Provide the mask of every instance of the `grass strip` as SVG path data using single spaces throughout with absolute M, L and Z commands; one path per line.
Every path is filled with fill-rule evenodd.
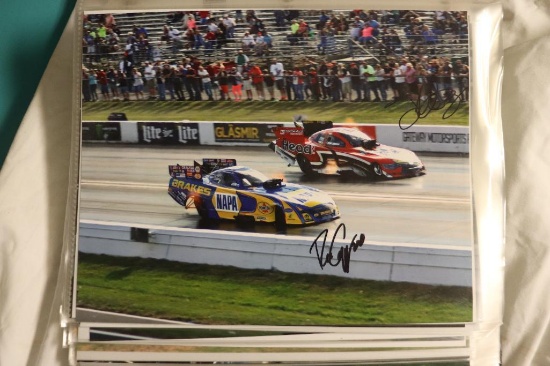
M 250 121 L 259 122 L 263 121 L 292 122 L 295 115 L 302 115 L 311 120 L 329 120 L 334 122 L 396 124 L 404 114 L 414 108 L 414 104 L 410 102 L 388 103 L 367 103 L 296 101 L 275 102 L 265 101 L 244 101 L 239 103 L 223 101 L 208 102 L 204 101 L 189 102 L 165 101 L 132 101 L 128 102 L 114 101 L 85 103 L 82 108 L 82 120 L 87 121 L 106 121 L 108 116 L 112 112 L 125 112 L 129 120 L 140 121 L 179 121 L 183 120 L 198 121 Z M 418 120 L 417 125 L 436 125 L 469 126 L 469 106 L 462 102 L 454 114 L 448 118 L 443 117 L 444 109 L 431 111 L 424 109 L 426 116 Z M 403 128 L 414 122 L 417 118 L 414 112 L 409 112 L 403 120 Z
M 193 264 L 152 259 L 117 257 L 80 253 L 79 258 L 77 303 L 80 307 L 203 324 L 314 325 L 380 325 L 385 324 L 469 322 L 472 318 L 472 288 L 437 286 L 352 279 L 334 276 L 285 273 L 276 271 L 242 269 L 233 267 Z

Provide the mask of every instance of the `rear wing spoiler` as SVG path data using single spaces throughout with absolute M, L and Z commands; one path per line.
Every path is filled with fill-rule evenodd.
M 236 160 L 237 159 L 213 159 L 205 158 L 202 163 L 201 170 L 205 173 L 210 173 L 216 170 L 222 169 L 223 168 L 235 166 L 237 165 Z
M 273 130 L 277 138 L 289 138 L 301 142 L 305 138 L 309 137 L 315 133 L 323 130 L 328 129 L 333 127 L 333 121 L 294 121 L 295 127 L 275 127 Z
M 303 128 L 303 132 L 304 136 L 308 137 L 312 135 L 317 132 L 333 127 L 333 122 L 331 121 L 302 121 Z M 297 124 L 297 122 L 294 123 Z
M 183 177 L 184 178 L 200 180 L 202 179 L 202 175 L 201 171 L 200 166 L 183 166 L 178 164 L 176 165 L 168 165 L 170 177 L 177 178 Z
M 232 166 L 236 166 L 236 159 L 215 159 L 205 158 L 201 164 L 194 160 L 194 165 L 190 166 L 176 165 L 168 165 L 170 176 L 174 178 L 182 177 L 186 178 L 191 179 L 201 180 L 203 176 L 212 172 L 216 170 Z

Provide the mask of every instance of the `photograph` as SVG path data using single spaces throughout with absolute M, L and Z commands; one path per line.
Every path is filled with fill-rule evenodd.
M 98 325 L 81 331 L 80 351 L 140 346 L 98 345 L 92 341 L 193 339 L 197 342 L 169 345 L 170 352 L 223 352 L 239 343 L 231 337 L 263 337 L 297 332 L 304 327 L 389 327 L 448 326 L 456 328 L 456 338 L 473 319 L 474 281 L 472 271 L 474 241 L 470 141 L 470 55 L 468 11 L 437 10 L 303 9 L 276 10 L 250 8 L 81 13 L 81 160 L 79 194 L 79 223 L 74 296 L 76 321 Z M 216 348 L 196 340 L 211 338 L 223 339 Z M 281 326 L 285 330 L 252 330 L 246 326 Z M 275 350 L 280 353 L 304 346 L 297 342 Z M 252 341 L 245 344 L 253 350 L 268 348 Z M 455 339 L 457 348 L 466 341 Z

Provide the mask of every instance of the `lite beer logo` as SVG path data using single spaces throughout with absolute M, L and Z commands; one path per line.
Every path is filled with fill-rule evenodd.
M 148 125 L 142 125 L 142 127 L 143 141 L 147 142 L 151 142 L 154 140 L 160 140 L 173 137 L 172 136 L 174 131 L 171 129 L 164 128 L 160 128 Z
M 174 123 L 152 122 L 138 122 L 139 136 L 139 141 L 143 143 L 152 144 L 172 144 L 199 145 L 200 139 L 200 132 L 196 123 Z
M 309 154 L 313 154 L 314 151 L 311 145 L 304 145 L 293 143 L 285 139 L 283 139 L 282 148 L 287 151 L 299 153 Z
M 215 198 L 216 196 L 216 207 L 218 211 L 234 212 L 238 212 L 239 211 L 238 206 L 238 200 L 236 195 L 216 193 Z
M 179 141 L 182 143 L 186 144 L 190 141 L 197 141 L 199 140 L 198 133 L 199 132 L 197 128 L 193 128 L 190 126 L 178 125 L 178 133 Z

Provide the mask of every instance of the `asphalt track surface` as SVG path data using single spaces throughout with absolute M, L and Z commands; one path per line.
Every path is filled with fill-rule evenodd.
M 80 218 L 84 220 L 96 220 L 127 224 L 164 226 L 168 228 L 192 228 L 210 230 L 221 230 L 304 236 L 315 238 L 326 228 L 330 239 L 340 224 L 345 224 L 345 238 L 342 228 L 338 233 L 337 239 L 350 239 L 356 234 L 364 234 L 367 242 L 424 246 L 451 246 L 470 249 L 472 241 L 472 220 L 469 157 L 420 155 L 427 169 L 427 175 L 400 180 L 372 181 L 323 175 L 312 178 L 304 176 L 297 166 L 290 167 L 267 147 L 164 147 L 116 145 L 97 145 L 85 144 L 82 152 Z M 191 165 L 194 159 L 201 162 L 202 158 L 235 158 L 238 164 L 254 168 L 271 177 L 283 177 L 285 181 L 313 186 L 330 194 L 341 210 L 341 219 L 325 224 L 302 227 L 289 227 L 283 232 L 268 224 L 260 224 L 247 228 L 238 227 L 233 221 L 208 222 L 200 221 L 195 209 L 186 210 L 175 202 L 166 192 L 169 179 L 168 164 Z

